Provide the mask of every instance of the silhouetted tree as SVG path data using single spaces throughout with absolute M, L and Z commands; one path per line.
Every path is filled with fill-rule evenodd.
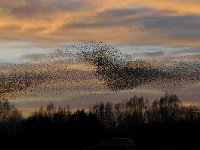
M 98 140 L 110 137 L 131 137 L 143 144 L 144 142 L 149 143 L 154 142 L 156 145 L 158 140 L 161 145 L 167 141 L 171 141 L 171 143 L 179 141 L 182 145 L 185 137 L 190 137 L 193 141 L 197 140 L 191 136 L 194 134 L 200 134 L 199 130 L 200 118 L 200 108 L 197 106 L 184 106 L 177 96 L 173 94 L 166 94 L 158 100 L 151 102 L 141 97 L 134 96 L 126 101 L 115 103 L 98 103 L 90 107 L 89 111 L 82 109 L 71 112 L 69 107 L 56 107 L 53 103 L 49 103 L 46 107 L 42 107 L 33 113 L 27 118 L 23 118 L 20 112 L 6 100 L 0 100 L 0 143 L 3 143 L 2 139 L 9 141 L 9 139 L 16 140 L 23 143 L 26 142 L 32 144 L 39 144 L 48 145 L 48 143 L 54 144 L 60 146 L 63 144 L 70 148 L 77 149 L 81 149 L 88 146 L 93 143 L 97 142 Z M 169 136 L 171 137 L 169 139 L 165 138 Z M 79 143 L 74 145 L 74 142 Z
M 11 121 L 21 121 L 22 117 L 22 114 L 13 106 L 15 105 L 11 105 L 8 101 L 9 100 L 4 99 L 2 100 L 0 100 L 0 122 Z
M 171 94 L 172 95 L 166 94 L 164 95 L 166 96 L 161 97 L 159 104 L 160 106 L 160 110 L 161 118 L 162 122 L 176 122 L 180 120 L 181 118 L 181 110 L 182 104 L 177 95 Z
M 150 123 L 161 122 L 162 118 L 161 120 L 160 109 L 159 101 L 157 100 L 155 100 L 155 102 L 154 100 L 150 109 L 147 114 L 148 114 L 148 122 Z

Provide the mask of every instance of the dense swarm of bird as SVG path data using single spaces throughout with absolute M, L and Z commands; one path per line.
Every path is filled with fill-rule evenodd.
M 27 66 L 25 65 L 13 65 L 9 67 L 11 67 L 12 71 L 5 72 L 0 74 L 0 98 L 4 98 L 8 96 L 8 95 L 11 96 L 11 95 L 13 96 L 19 92 L 22 91 L 26 91 L 26 89 L 30 87 L 35 86 L 39 83 L 43 82 L 45 80 L 42 72 L 31 72 L 27 71 Z
M 37 90 L 42 93 L 47 90 L 56 90 L 59 94 L 67 89 L 71 92 L 80 90 L 85 91 L 95 90 L 97 91 L 102 89 L 102 83 L 105 89 L 107 87 L 111 90 L 116 91 L 133 89 L 139 87 L 152 87 L 165 90 L 165 91 L 173 89 L 179 89 L 184 86 L 189 86 L 193 83 L 197 83 L 200 79 L 200 62 L 197 58 L 193 59 L 190 57 L 181 58 L 175 57 L 166 61 L 166 57 L 162 60 L 156 57 L 149 59 L 145 59 L 142 57 L 137 57 L 124 53 L 118 49 L 111 45 L 105 44 L 101 42 L 83 42 L 77 43 L 65 49 L 57 50 L 46 55 L 38 56 L 33 59 L 29 62 L 14 65 L 0 66 L 0 98 L 11 96 L 28 91 Z
M 186 85 L 190 85 L 195 82 L 199 81 L 200 77 L 200 62 L 192 60 L 191 57 L 184 57 L 187 59 L 181 60 L 177 60 L 176 61 L 177 57 L 172 58 L 170 61 L 162 60 L 158 58 L 151 58 L 153 59 L 157 59 L 153 61 L 146 59 L 135 57 L 129 58 L 131 57 L 125 57 L 129 55 L 124 54 L 116 48 L 110 45 L 104 44 L 101 42 L 85 42 L 75 46 L 79 54 L 84 60 L 95 66 L 95 74 L 98 79 L 103 80 L 108 87 L 115 91 L 122 90 L 131 89 L 135 88 L 139 86 L 148 87 L 155 86 L 160 89 L 166 90 L 170 90 L 180 88 Z M 163 65 L 158 65 L 159 62 Z

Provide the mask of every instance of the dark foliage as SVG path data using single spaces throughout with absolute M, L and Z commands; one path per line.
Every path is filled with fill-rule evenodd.
M 197 137 L 200 133 L 200 108 L 193 106 L 184 106 L 177 96 L 172 94 L 170 95 L 166 94 L 158 100 L 156 100 L 151 103 L 142 97 L 135 96 L 124 102 L 112 104 L 113 103 L 99 103 L 90 107 L 89 111 L 79 110 L 72 112 L 69 107 L 64 108 L 60 107 L 56 108 L 54 104 L 50 103 L 46 108 L 41 107 L 39 111 L 35 111 L 32 115 L 24 119 L 18 110 L 6 100 L 0 101 L 0 144 L 7 147 L 11 146 L 21 148 L 28 144 L 32 148 L 44 147 L 45 148 L 53 148 L 51 147 L 60 148 L 64 147 L 67 149 L 82 149 L 94 144 L 103 139 L 124 137 L 133 139 L 138 147 L 160 146 L 167 145 L 185 145 L 200 144 Z

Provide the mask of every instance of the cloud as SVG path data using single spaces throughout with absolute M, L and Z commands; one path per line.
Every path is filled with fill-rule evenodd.
M 137 15 L 148 14 L 156 11 L 153 9 L 147 8 L 143 8 L 139 7 L 141 8 L 137 7 L 139 8 L 131 8 L 121 9 L 123 8 L 117 9 L 109 9 L 99 13 L 97 14 L 101 17 L 105 17 L 107 18 L 109 17 L 114 18 L 112 17 L 116 18 L 121 17 L 125 17 L 133 15 Z
M 39 17 L 37 15 L 52 14 L 53 13 L 59 11 L 77 11 L 88 8 L 89 7 L 89 3 L 86 2 L 81 0 L 46 0 L 42 1 L 38 0 L 19 0 L 14 4 L 13 2 L 9 1 L 2 1 L 0 5 L 0 8 L 8 12 L 12 15 L 16 17 L 26 17 L 24 18 L 33 17 L 36 15 L 36 16 L 35 17 Z
M 138 2 L 135 3 L 139 5 L 139 6 L 143 5 L 142 6 L 146 5 L 144 6 L 152 7 L 159 10 L 168 9 L 178 11 L 180 13 L 186 13 L 199 14 L 199 1 L 197 0 L 185 0 L 181 1 L 181 2 L 180 4 L 180 0 L 176 0 L 172 1 L 166 0 L 160 1 L 158 2 L 154 0 L 142 0 Z
M 142 54 L 143 56 L 152 57 L 164 56 L 165 54 L 165 52 L 161 51 L 157 51 L 159 52 L 147 52 Z
M 139 23 L 135 22 L 135 18 L 146 14 L 153 13 L 155 10 L 147 8 L 132 8 L 128 9 L 124 8 L 125 9 L 120 8 L 122 9 L 112 9 L 106 10 L 99 12 L 97 12 L 95 17 L 97 18 L 96 20 L 87 22 L 83 21 L 84 22 L 73 22 L 64 26 L 64 28 L 87 28 L 85 29 L 92 28 L 100 28 L 120 26 L 131 26 L 136 25 Z
M 57 44 L 62 41 L 97 40 L 102 40 L 113 43 L 144 44 L 156 44 L 175 45 L 198 46 L 199 32 L 199 13 L 197 13 L 197 2 L 191 1 L 189 2 L 185 0 L 180 3 L 176 1 L 171 2 L 167 1 L 158 2 L 152 0 L 148 1 L 144 0 L 140 1 L 134 1 L 126 0 L 122 2 L 118 2 L 111 0 L 104 2 L 85 0 L 87 1 L 79 0 L 63 0 L 65 1 L 57 0 L 46 0 L 42 1 L 36 0 L 20 0 L 14 3 L 11 1 L 7 1 L 3 0 L 0 5 L 0 26 L 1 32 L 0 39 L 8 41 L 19 40 L 30 42 L 30 41 L 39 42 L 44 46 L 48 44 L 52 46 Z M 184 5 L 185 11 L 182 6 L 182 5 Z
M 154 15 L 150 15 L 152 16 L 144 16 L 137 19 L 137 21 L 141 23 L 144 27 L 149 28 L 160 29 L 164 31 L 167 31 L 167 35 L 168 37 L 176 39 L 176 38 L 183 39 L 194 40 L 198 40 L 200 37 L 199 38 L 200 22 L 200 16 L 194 15 L 190 15 L 172 16 Z
M 127 41 L 129 39 L 124 39 L 122 35 L 126 34 L 128 38 L 130 38 L 130 42 L 134 42 L 139 41 L 138 43 L 158 43 L 174 45 L 178 45 L 199 46 L 198 42 L 199 36 L 199 26 L 200 22 L 198 21 L 200 16 L 196 14 L 197 15 L 189 14 L 180 14 L 175 11 L 169 10 L 159 10 L 147 8 L 139 8 L 126 8 L 114 9 L 116 8 L 106 10 L 96 13 L 96 16 L 87 21 L 83 21 L 83 20 L 75 22 L 67 23 L 61 28 L 64 30 L 70 29 L 75 30 L 79 29 L 89 31 L 87 30 L 106 29 L 115 28 L 119 30 L 123 29 L 124 33 L 122 32 L 121 36 L 121 40 Z M 125 32 L 127 29 L 128 34 Z M 117 37 L 121 35 L 116 35 Z

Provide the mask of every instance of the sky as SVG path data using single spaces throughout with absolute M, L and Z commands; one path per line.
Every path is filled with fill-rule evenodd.
M 184 56 L 189 57 L 191 61 L 199 62 L 200 48 L 200 0 L 163 0 L 161 1 L 155 0 L 97 0 L 19 0 L 15 1 L 11 0 L 0 0 L 0 66 L 7 66 L 7 69 L 12 68 L 7 64 L 18 64 L 26 62 L 35 64 L 48 55 L 56 49 L 62 49 L 73 43 L 84 41 L 101 41 L 107 44 L 111 44 L 119 49 L 124 53 L 133 54 L 143 57 L 152 58 L 156 60 L 158 57 L 161 63 L 161 57 L 164 61 L 168 58 L 173 57 L 173 60 L 182 60 Z M 58 103 L 69 103 L 80 106 L 96 102 L 96 100 L 101 101 L 102 96 L 104 101 L 109 99 L 116 100 L 123 100 L 135 94 L 133 93 L 146 95 L 153 98 L 160 96 L 164 92 L 157 89 L 141 89 L 139 88 L 128 91 L 121 91 L 117 93 L 109 90 L 98 82 L 98 81 L 94 81 L 88 79 L 90 84 L 83 83 L 76 85 L 64 94 L 58 94 L 60 90 L 53 90 L 51 86 L 47 88 L 46 93 L 37 91 L 31 92 L 18 96 L 13 100 L 21 109 L 26 110 L 33 109 L 47 101 L 55 101 Z M 199 85 L 195 85 L 183 88 L 183 90 L 177 92 L 183 100 L 188 102 L 193 101 L 198 102 L 199 98 Z M 81 71 L 85 71 L 80 64 L 70 64 L 66 65 Z M 43 66 L 43 68 L 53 68 L 51 64 L 51 67 Z M 96 82 L 100 85 L 96 88 Z M 62 85 L 66 92 L 66 86 Z M 87 86 L 89 87 L 80 90 Z M 70 79 L 74 78 L 69 76 Z M 51 91 L 50 97 L 49 90 Z

